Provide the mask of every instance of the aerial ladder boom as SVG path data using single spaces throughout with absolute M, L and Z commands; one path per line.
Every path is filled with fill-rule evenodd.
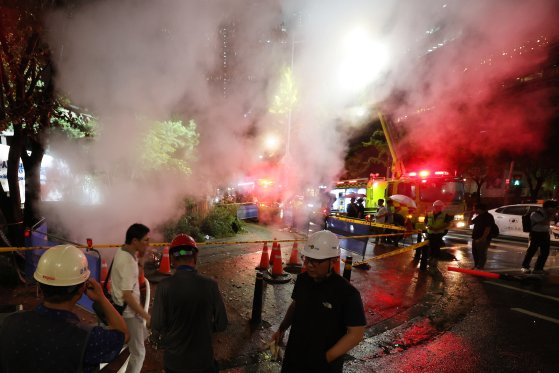
M 392 140 L 392 136 L 389 128 L 384 117 L 381 112 L 378 112 L 378 116 L 380 121 L 392 159 L 392 163 L 391 170 L 393 179 L 398 179 L 405 174 L 405 168 L 403 163 L 398 156 Z

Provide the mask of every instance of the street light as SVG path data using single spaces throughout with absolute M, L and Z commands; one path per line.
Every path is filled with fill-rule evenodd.
M 350 31 L 345 37 L 342 42 L 340 54 L 342 57 L 339 67 L 338 76 L 340 86 L 344 91 L 352 93 L 358 92 L 372 82 L 373 82 L 387 65 L 388 59 L 388 52 L 385 46 L 372 38 L 366 29 L 358 27 Z

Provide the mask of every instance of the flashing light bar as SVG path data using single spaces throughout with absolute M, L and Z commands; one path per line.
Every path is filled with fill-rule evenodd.
M 446 176 L 449 175 L 449 172 L 445 171 L 436 171 L 435 174 L 436 175 Z
M 410 172 L 409 171 L 408 176 L 414 177 L 417 176 L 417 173 L 415 172 Z
M 423 178 L 427 177 L 428 175 L 429 177 L 430 172 L 426 170 L 423 170 L 419 172 L 419 176 Z

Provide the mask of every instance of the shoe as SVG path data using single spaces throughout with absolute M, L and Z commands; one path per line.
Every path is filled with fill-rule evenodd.
M 535 270 L 531 272 L 533 273 L 531 274 L 547 275 L 548 273 L 547 271 L 543 270 Z
M 524 274 L 528 274 L 532 272 L 531 271 L 530 268 L 522 267 L 520 271 Z

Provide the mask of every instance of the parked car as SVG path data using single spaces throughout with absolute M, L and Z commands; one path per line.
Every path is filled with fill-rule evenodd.
M 499 207 L 488 211 L 493 215 L 495 222 L 499 228 L 500 234 L 506 236 L 528 237 L 528 232 L 523 232 L 522 225 L 522 216 L 529 212 L 533 212 L 541 206 L 540 204 L 516 204 L 512 205 L 508 205 Z M 557 240 L 559 237 L 559 226 L 554 225 L 557 222 L 552 222 L 551 228 L 552 230 L 552 240 Z

